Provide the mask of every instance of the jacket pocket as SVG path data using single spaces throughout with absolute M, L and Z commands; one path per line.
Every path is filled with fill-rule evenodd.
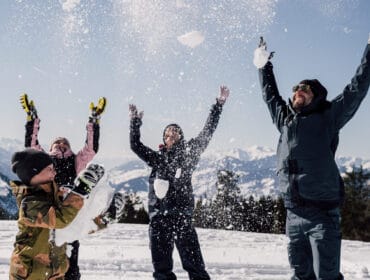
M 336 165 L 334 159 L 320 159 L 298 160 L 298 167 L 299 171 L 296 178 L 297 178 L 299 193 L 303 198 L 313 200 L 327 201 L 339 200 L 340 194 L 340 189 L 339 172 Z
M 169 187 L 169 180 L 159 179 L 158 178 L 154 180 L 154 184 L 153 185 L 155 194 L 159 199 L 163 199 L 166 195 L 168 191 Z

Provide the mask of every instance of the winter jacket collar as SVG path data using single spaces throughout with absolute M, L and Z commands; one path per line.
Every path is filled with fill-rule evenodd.
M 59 151 L 54 151 L 49 153 L 50 156 L 58 158 L 64 158 L 69 157 L 73 155 L 73 153 L 71 149 L 68 149 L 66 152 L 62 153 L 62 152 L 58 150 Z
M 320 96 L 315 96 L 315 97 L 310 104 L 304 107 L 299 111 L 298 111 L 293 108 L 293 104 L 291 99 L 289 99 L 289 107 L 288 105 L 289 110 L 292 114 L 309 115 L 315 112 L 321 112 L 330 107 L 331 103 L 330 102 L 326 100 L 326 95 L 318 95 Z

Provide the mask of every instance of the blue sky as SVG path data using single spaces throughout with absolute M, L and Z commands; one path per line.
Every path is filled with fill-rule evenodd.
M 42 122 L 38 139 L 47 147 L 54 137 L 63 136 L 69 138 L 75 151 L 82 147 L 85 136 L 85 125 L 89 114 L 88 105 L 90 101 L 96 102 L 101 95 L 107 97 L 108 105 L 101 121 L 101 136 L 100 157 L 123 157 L 131 155 L 128 138 L 128 103 L 134 103 L 143 112 L 142 141 L 155 149 L 160 144 L 163 127 L 174 121 L 183 127 L 186 138 L 195 137 L 202 127 L 211 105 L 218 94 L 220 85 L 225 84 L 230 88 L 231 94 L 209 149 L 224 149 L 257 145 L 275 149 L 278 135 L 261 96 L 256 69 L 252 62 L 254 50 L 261 35 L 265 37 L 269 49 L 276 52 L 273 60 L 275 72 L 281 94 L 286 98 L 290 97 L 292 86 L 304 78 L 317 78 L 328 88 L 330 100 L 340 93 L 353 76 L 367 42 L 370 30 L 370 0 L 305 0 L 297 1 L 279 0 L 201 1 L 195 0 L 129 1 L 125 0 L 107 1 L 90 0 L 42 1 L 2 0 L 0 5 L 0 89 L 2 104 L 0 115 L 2 127 L 0 137 L 23 139 L 25 116 L 18 101 L 20 94 L 26 91 L 35 102 Z M 338 155 L 355 156 L 370 159 L 369 97 L 367 97 L 352 121 L 342 131 Z M 185 42 L 180 42 L 181 36 L 185 37 Z

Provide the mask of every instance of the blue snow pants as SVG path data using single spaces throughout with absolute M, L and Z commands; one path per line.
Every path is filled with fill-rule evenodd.
M 322 210 L 317 208 L 303 207 L 299 207 L 291 209 L 287 209 L 286 232 L 289 239 L 288 246 L 288 254 L 290 265 L 294 273 L 291 280 L 338 280 L 343 279 L 340 269 L 341 235 L 340 226 L 340 212 L 339 208 L 328 210 Z
M 166 216 L 158 214 L 152 218 L 149 226 L 150 246 L 154 271 L 153 275 L 155 280 L 177 280 L 176 276 L 173 272 L 173 261 L 172 256 L 175 244 L 179 253 L 183 268 L 188 272 L 189 279 L 194 280 L 209 280 L 210 278 L 205 269 L 205 265 L 203 260 L 197 235 L 192 223 L 191 217 L 186 215 L 166 215 Z

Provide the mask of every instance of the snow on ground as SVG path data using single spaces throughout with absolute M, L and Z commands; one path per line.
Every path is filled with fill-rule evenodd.
M 286 246 L 287 238 L 283 235 L 262 234 L 216 230 L 197 229 L 207 268 L 212 280 L 285 280 L 289 278 L 290 271 L 287 259 Z M 152 268 L 147 234 L 148 230 L 147 225 L 113 224 L 106 231 L 101 231 L 81 240 L 80 255 L 80 266 L 83 280 L 147 280 L 151 279 Z M 346 279 L 355 280 L 370 278 L 367 272 L 370 268 L 370 243 L 351 241 L 344 240 L 342 254 L 342 271 Z M 17 229 L 15 221 L 0 221 L 0 280 L 8 279 L 9 259 Z M 180 280 L 188 279 L 186 273 L 182 270 L 176 250 L 174 256 L 174 270 Z

